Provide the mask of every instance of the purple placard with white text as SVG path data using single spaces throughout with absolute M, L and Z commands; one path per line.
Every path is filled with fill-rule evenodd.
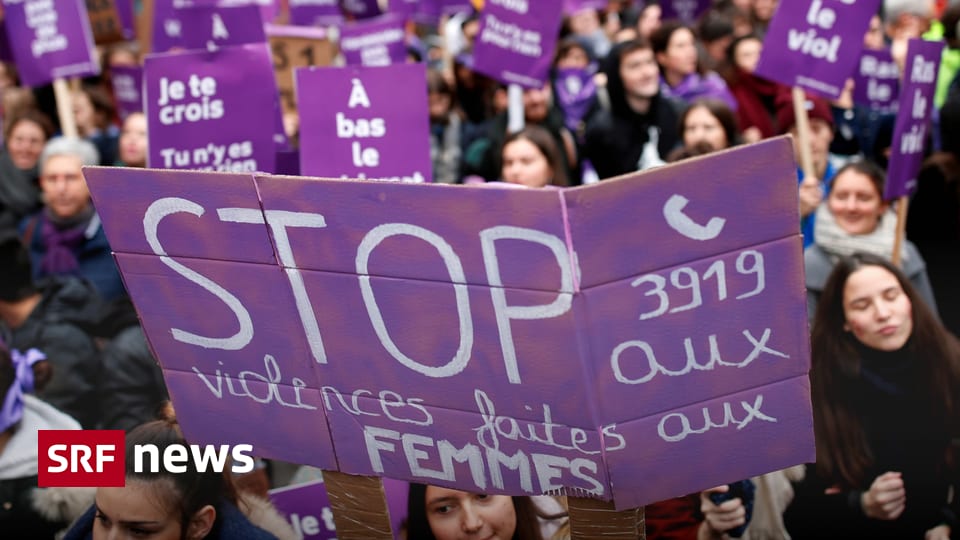
M 593 74 L 586 69 L 570 68 L 557 70 L 555 82 L 555 92 L 557 102 L 564 114 L 565 124 L 574 134 L 579 132 L 580 122 L 584 119 L 596 96 L 597 90 Z
M 116 0 L 117 12 L 119 17 L 124 38 L 128 40 L 134 40 L 136 37 L 136 32 L 134 15 L 133 0 Z
M 382 14 L 377 0 L 340 0 L 340 5 L 343 11 L 357 19 L 366 19 L 376 17 Z
M 4 22 L 9 43 L 16 45 L 12 49 L 20 78 L 24 85 L 34 87 L 45 85 L 57 78 L 82 77 L 99 74 L 100 70 L 95 51 L 85 0 L 3 0 Z
M 890 200 L 912 194 L 917 188 L 917 178 L 924 155 L 924 150 L 929 130 L 943 43 L 916 39 L 911 39 L 908 44 L 907 55 L 898 111 L 894 131 L 885 187 L 884 200 Z
M 377 18 L 347 24 L 341 30 L 340 49 L 348 66 L 384 66 L 403 63 L 406 59 L 406 51 L 404 27 L 404 19 L 391 13 Z
M 252 4 L 224 7 L 208 5 L 189 6 L 177 9 L 181 22 L 182 40 L 176 45 L 185 49 L 204 49 L 253 43 L 265 43 L 266 39 L 260 7 Z
M 711 4 L 711 0 L 661 0 L 660 4 L 661 8 L 661 19 L 666 20 L 677 19 L 687 24 L 692 24 L 696 22 L 700 16 L 710 8 Z
M 274 138 L 279 106 L 270 53 L 265 43 L 220 48 L 215 51 L 197 51 L 152 55 L 147 57 L 144 69 L 144 90 L 150 145 L 148 159 L 149 166 L 159 168 L 210 170 L 235 172 L 274 171 L 276 146 Z M 267 84 L 251 84 L 251 81 L 267 81 Z
M 573 14 L 586 9 L 597 10 L 602 10 L 606 8 L 608 4 L 608 0 L 563 0 L 563 9 L 565 14 Z
M 854 102 L 885 113 L 897 111 L 899 95 L 899 81 L 900 75 L 899 68 L 893 59 L 889 49 L 879 50 L 871 50 L 865 49 L 854 72 L 854 89 L 853 96 Z
M 480 25 L 474 46 L 474 69 L 506 84 L 516 84 L 529 88 L 541 88 L 548 75 L 551 62 L 553 58 L 562 17 L 562 0 L 518 0 L 514 1 L 487 1 L 480 15 Z
M 85 175 L 148 339 L 162 366 L 176 407 L 193 413 L 182 425 L 188 437 L 228 443 L 243 435 L 261 455 L 353 474 L 383 476 L 473 491 L 519 495 L 554 492 L 612 500 L 618 509 L 631 508 L 815 459 L 808 375 L 809 347 L 792 144 L 781 137 L 597 184 L 567 189 L 515 189 L 86 167 Z M 761 208 L 737 195 L 747 190 L 766 202 Z M 253 420 L 264 421 L 263 429 L 248 430 Z
M 124 120 L 130 113 L 143 112 L 142 85 L 143 69 L 138 66 L 117 66 L 110 69 L 114 95 L 116 101 L 119 117 Z
M 338 0 L 289 0 L 290 24 L 298 26 L 311 26 L 318 25 L 322 26 L 333 25 L 338 25 L 342 23 L 344 19 Z
M 429 144 L 429 133 L 425 66 L 421 63 L 370 68 L 360 67 L 299 68 L 295 72 L 297 100 L 300 117 L 300 169 L 302 175 L 340 178 L 389 179 L 406 182 L 431 182 L 432 178 Z
M 876 13 L 881 0 L 796 0 L 788 2 L 780 2 L 764 39 L 763 50 L 756 71 L 757 75 L 791 86 L 797 86 L 834 100 L 840 96 L 846 80 L 853 71 L 863 48 L 863 37 L 868 27 L 870 18 Z

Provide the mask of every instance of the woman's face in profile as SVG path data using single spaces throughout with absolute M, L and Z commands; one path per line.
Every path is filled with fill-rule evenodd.
M 894 274 L 882 267 L 870 265 L 862 267 L 849 275 L 843 289 L 843 306 L 846 323 L 843 330 L 850 332 L 865 346 L 882 351 L 893 351 L 901 349 L 912 333 L 912 304 Z
M 517 516 L 511 497 L 507 496 L 473 493 L 432 486 L 428 486 L 425 493 L 427 518 L 430 528 L 437 540 L 481 539 L 488 540 L 510 540 L 515 533 Z
M 181 540 L 181 527 L 179 517 L 163 495 L 160 486 L 154 485 L 165 481 L 147 482 L 128 478 L 124 487 L 106 488 L 98 488 L 96 495 L 96 515 L 93 528 L 93 540 L 124 540 L 128 539 L 147 540 Z

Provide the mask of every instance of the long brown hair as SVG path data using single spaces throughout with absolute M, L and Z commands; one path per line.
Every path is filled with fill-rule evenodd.
M 858 253 L 839 260 L 826 283 L 815 314 L 812 333 L 812 359 L 811 382 L 818 471 L 821 476 L 848 489 L 862 488 L 867 480 L 866 472 L 873 462 L 863 427 L 855 413 L 851 385 L 860 377 L 862 360 L 858 350 L 856 337 L 843 329 L 846 323 L 843 302 L 843 292 L 850 275 L 865 266 L 878 266 L 890 272 L 897 280 L 912 305 L 912 332 L 904 350 L 918 366 L 927 391 L 930 420 L 945 433 L 952 435 L 956 432 L 957 406 L 955 395 L 960 379 L 960 343 L 943 325 L 927 305 L 901 270 L 883 258 L 874 255 Z
M 548 130 L 538 125 L 528 125 L 521 130 L 508 135 L 501 148 L 501 163 L 503 162 L 502 154 L 507 145 L 514 141 L 522 139 L 530 141 L 543 155 L 551 168 L 552 176 L 549 184 L 555 186 L 566 187 L 570 185 L 565 164 L 557 143 Z

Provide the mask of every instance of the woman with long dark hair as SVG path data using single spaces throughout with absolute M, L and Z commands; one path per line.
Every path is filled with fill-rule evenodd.
M 795 485 L 796 497 L 784 516 L 791 538 L 856 538 L 947 539 L 955 517 L 948 504 L 955 478 L 952 440 L 957 434 L 957 400 L 960 378 L 960 345 L 938 320 L 906 276 L 883 257 L 860 253 L 840 259 L 824 287 L 813 324 L 811 380 L 817 462 L 807 466 L 805 479 Z

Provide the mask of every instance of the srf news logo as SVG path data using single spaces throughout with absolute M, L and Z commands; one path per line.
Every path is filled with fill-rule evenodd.
M 126 455 L 124 430 L 38 430 L 38 487 L 121 487 L 125 485 Z M 241 474 L 253 471 L 255 465 L 252 445 L 242 444 L 231 447 L 227 445 L 170 445 L 162 452 L 153 444 L 139 444 L 134 446 L 134 471 L 138 473 L 167 471 L 173 473 L 183 473 L 187 471 L 187 464 L 191 462 L 202 472 L 211 469 L 216 472 L 224 472 L 232 457 L 231 472 Z

